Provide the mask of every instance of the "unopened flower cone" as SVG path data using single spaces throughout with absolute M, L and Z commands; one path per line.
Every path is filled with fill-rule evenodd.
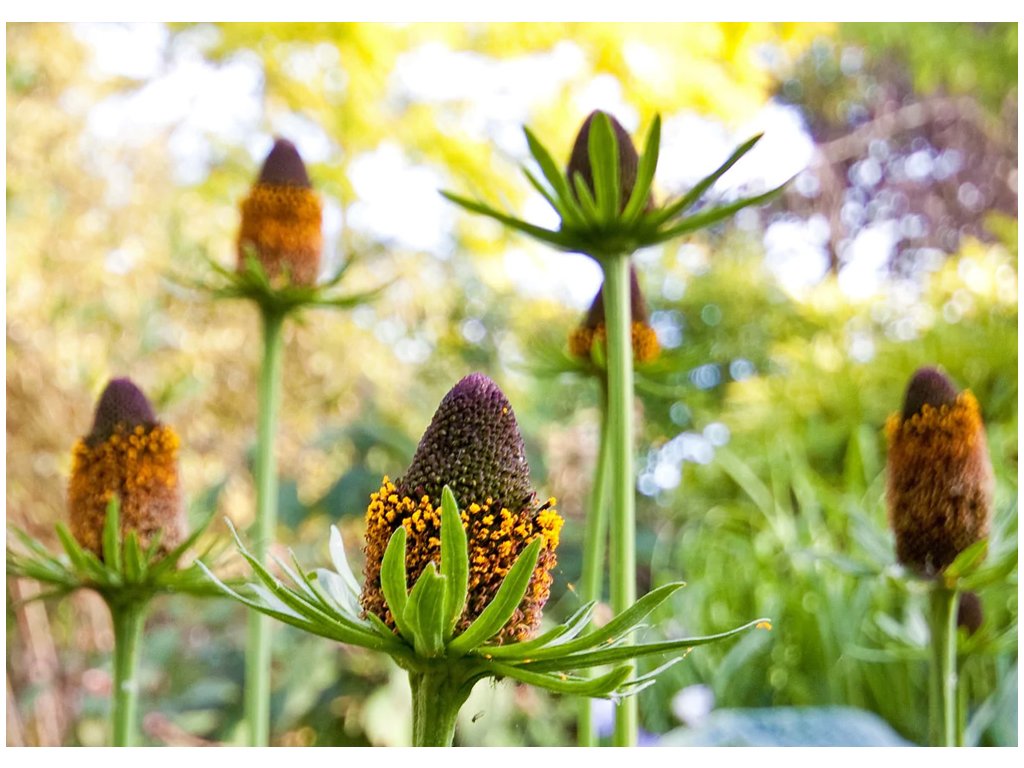
M 121 536 L 134 530 L 142 547 L 147 548 L 159 532 L 159 551 L 165 553 L 177 546 L 186 536 L 186 519 L 179 485 L 177 459 L 179 439 L 172 429 L 158 421 L 145 395 L 127 377 L 111 380 L 99 399 L 91 432 L 77 442 L 73 450 L 73 465 L 68 494 L 71 533 L 83 547 L 102 557 L 102 536 L 109 502 L 116 495 L 119 499 Z
M 935 368 L 921 368 L 913 376 L 908 386 L 902 413 L 890 415 L 886 428 L 889 444 L 887 471 L 887 498 L 890 523 L 895 533 L 897 556 L 900 562 L 925 575 L 933 575 L 943 570 L 967 547 L 988 535 L 993 486 L 993 475 L 978 403 L 970 391 L 959 393 L 947 376 Z
M 320 199 L 313 190 L 305 166 L 294 145 L 287 140 L 278 139 L 266 159 L 257 182 L 241 206 L 242 219 L 238 240 L 238 267 L 241 272 L 245 267 L 247 257 L 251 254 L 258 260 L 269 279 L 274 282 L 286 281 L 296 285 L 311 285 L 315 283 L 319 270 L 322 248 L 322 207 Z
M 639 161 L 639 156 L 629 134 L 616 118 L 609 114 L 605 113 L 615 134 L 618 150 L 619 161 L 620 211 L 625 208 L 636 183 Z M 586 118 L 579 131 L 573 146 L 566 174 L 572 186 L 576 173 L 581 175 L 590 191 L 594 192 L 593 172 L 589 152 L 589 140 L 591 127 L 595 118 L 601 111 L 594 111 Z M 648 209 L 653 208 L 653 197 L 649 197 L 646 205 Z
M 524 548 L 537 537 L 543 539 L 543 545 L 526 594 L 516 612 L 493 641 L 500 644 L 528 638 L 539 625 L 543 606 L 548 599 L 562 519 L 552 507 L 553 499 L 540 503 L 531 485 L 522 438 L 508 399 L 491 379 L 479 373 L 463 378 L 442 401 L 421 440 L 408 471 L 394 483 L 385 478 L 379 491 L 373 494 L 367 512 L 365 583 L 360 604 L 393 627 L 395 623 L 387 608 L 380 584 L 381 561 L 393 531 L 403 525 L 407 534 L 406 565 L 408 584 L 413 585 L 429 561 L 439 562 L 441 496 L 444 485 L 450 486 L 459 506 L 469 545 L 469 597 L 455 633 L 463 631 L 490 602 L 508 571 Z

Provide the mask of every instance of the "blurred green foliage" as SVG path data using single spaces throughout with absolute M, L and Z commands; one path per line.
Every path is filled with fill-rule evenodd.
M 985 221 L 990 241 L 963 239 L 955 251 L 888 280 L 871 299 L 849 299 L 831 273 L 817 285 L 790 294 L 766 268 L 759 223 L 720 227 L 688 242 L 638 254 L 640 276 L 667 354 L 643 376 L 638 519 L 642 588 L 682 578 L 690 584 L 652 624 L 666 634 L 713 632 L 761 614 L 773 617 L 775 629 L 695 651 L 640 700 L 644 730 L 657 735 L 680 727 L 673 701 L 686 685 L 709 685 L 716 708 L 848 705 L 873 711 L 910 742 L 925 739 L 927 672 L 922 597 L 901 584 L 885 518 L 883 424 L 917 365 L 939 364 L 981 401 L 997 480 L 993 549 L 1017 549 L 1017 227 L 1006 216 Z M 209 131 L 206 172 L 197 182 L 175 181 L 171 128 L 119 142 L 91 128 L 98 105 L 141 92 L 148 80 L 104 76 L 91 67 L 92 55 L 68 25 L 7 25 L 7 518 L 53 544 L 53 523 L 62 517 L 72 442 L 88 429 L 95 395 L 112 375 L 132 374 L 183 439 L 182 475 L 197 518 L 212 507 L 244 528 L 252 518 L 251 461 L 259 342 L 255 310 L 239 303 L 204 304 L 168 286 L 162 276 L 201 268 L 203 255 L 231 263 L 239 202 L 256 171 L 252 152 Z M 860 55 L 873 72 L 909 73 L 909 93 L 969 93 L 995 111 L 1016 100 L 1016 25 L 274 25 L 175 26 L 168 51 L 185 50 L 218 68 L 242 60 L 260 69 L 260 124 L 268 133 L 297 120 L 328 137 L 327 160 L 310 163 L 314 183 L 345 217 L 362 201 L 348 174 L 355 159 L 390 142 L 410 163 L 437 171 L 439 187 L 459 187 L 519 209 L 529 193 L 490 116 L 469 95 L 423 104 L 395 97 L 392 73 L 408 54 L 436 45 L 467 54 L 464 65 L 539 60 L 570 39 L 581 53 L 582 66 L 498 126 L 527 122 L 553 148 L 568 146 L 588 107 L 576 95 L 610 79 L 639 120 L 692 112 L 736 124 L 796 80 L 804 97 L 817 87 L 837 97 L 803 102 L 805 118 L 835 128 L 842 94 L 863 101 L 875 81 L 837 67 L 825 85 L 805 60 L 821 48 Z M 366 498 L 383 474 L 400 475 L 439 399 L 461 375 L 481 369 L 496 378 L 510 397 L 525 435 L 535 486 L 557 497 L 567 520 L 550 612 L 557 619 L 576 608 L 581 522 L 596 445 L 595 382 L 549 370 L 582 312 L 518 290 L 508 277 L 521 259 L 559 259 L 452 211 L 450 243 L 433 254 L 347 224 L 334 245 L 339 255 L 357 254 L 348 287 L 367 288 L 395 279 L 381 300 L 350 314 L 310 313 L 287 331 L 281 440 L 282 510 L 279 540 L 307 563 L 327 562 L 326 530 L 336 522 L 350 542 L 360 539 Z M 110 623 L 95 595 L 24 605 L 34 586 L 8 582 L 8 743 L 102 744 L 109 691 Z M 149 744 L 236 743 L 240 721 L 244 613 L 229 603 L 162 597 L 156 604 L 143 653 L 142 729 Z M 407 736 L 408 698 L 403 674 L 383 660 L 281 627 L 275 628 L 274 742 L 295 745 L 401 744 Z M 986 624 L 964 646 L 963 685 L 974 743 L 1016 744 L 1017 587 L 1015 570 L 1007 582 L 982 590 Z M 476 689 L 463 713 L 458 743 L 488 745 L 571 743 L 574 704 L 508 683 Z

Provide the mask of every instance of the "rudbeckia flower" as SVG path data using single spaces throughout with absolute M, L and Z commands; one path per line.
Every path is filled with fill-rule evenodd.
M 103 535 L 109 503 L 116 496 L 119 500 L 120 531 L 122 537 L 134 531 L 141 546 L 146 549 L 159 535 L 158 552 L 166 553 L 178 546 L 186 536 L 186 519 L 179 485 L 177 459 L 179 440 L 174 430 L 158 421 L 145 395 L 127 377 L 111 380 L 99 399 L 91 432 L 74 445 L 72 471 L 68 494 L 71 533 L 83 548 L 103 558 Z
M 266 159 L 257 182 L 241 205 L 241 226 L 238 238 L 238 271 L 245 272 L 248 257 L 254 256 L 272 282 L 289 282 L 294 285 L 313 285 L 318 275 L 322 248 L 322 206 L 319 198 L 312 188 L 305 166 L 294 145 L 287 140 L 278 139 Z
M 340 532 L 332 526 L 328 546 L 334 569 L 304 570 L 294 558 L 292 565 L 272 557 L 286 581 L 270 571 L 235 535 L 239 550 L 257 577 L 238 591 L 222 582 L 200 564 L 221 591 L 253 609 L 313 634 L 387 654 L 408 673 L 413 703 L 412 744 L 419 746 L 452 745 L 458 712 L 479 680 L 507 678 L 563 694 L 619 698 L 637 693 L 696 646 L 721 640 L 756 626 L 769 627 L 764 618 L 716 635 L 626 645 L 643 621 L 684 584 L 675 582 L 656 588 L 599 628 L 590 626 L 595 602 L 582 605 L 564 622 L 535 635 L 549 593 L 562 520 L 549 501 L 540 503 L 531 487 L 522 440 L 509 402 L 491 379 L 475 373 L 461 380 L 444 398 L 421 441 L 408 471 L 394 483 L 385 477 L 381 489 L 372 495 L 367 515 L 365 582 L 361 587 L 349 565 Z M 626 661 L 653 654 L 671 656 L 662 666 L 636 678 Z M 581 676 L 578 670 L 612 667 L 596 677 Z
M 900 562 L 925 575 L 933 575 L 943 570 L 967 547 L 988 536 L 993 487 L 993 475 L 977 399 L 968 391 L 959 393 L 949 378 L 935 368 L 922 368 L 915 373 L 908 386 L 902 413 L 890 415 L 886 425 L 889 448 L 887 471 L 887 499 L 890 522 L 895 534 L 897 555 Z
M 490 602 L 516 559 L 534 539 L 542 539 L 541 550 L 526 593 L 517 610 L 493 642 L 519 641 L 528 637 L 539 625 L 542 607 L 548 599 L 562 521 L 550 499 L 541 504 L 531 487 L 523 442 L 511 405 L 496 384 L 482 373 L 465 377 L 445 396 L 421 440 L 408 471 L 395 482 L 385 477 L 380 490 L 373 494 L 366 515 L 366 578 L 360 604 L 394 628 L 394 619 L 387 607 L 380 581 L 381 565 L 390 539 L 399 526 L 406 530 L 406 570 L 409 588 L 415 583 L 429 562 L 440 563 L 442 489 L 447 484 L 459 504 L 469 547 L 469 590 L 466 606 L 456 626 L 456 633 L 468 627 Z

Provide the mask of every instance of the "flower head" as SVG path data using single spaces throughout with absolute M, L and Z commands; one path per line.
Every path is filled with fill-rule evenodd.
M 464 630 L 486 607 L 522 550 L 536 538 L 543 538 L 543 546 L 526 593 L 518 609 L 494 641 L 498 643 L 516 641 L 529 636 L 539 624 L 542 607 L 548 599 L 562 519 L 552 507 L 553 499 L 540 504 L 530 484 L 524 446 L 511 406 L 497 385 L 483 374 L 473 374 L 461 380 L 442 401 L 421 440 L 407 473 L 395 482 L 385 478 L 379 491 L 373 494 L 367 512 L 365 585 L 360 599 L 363 607 L 394 627 L 380 584 L 381 561 L 393 532 L 402 525 L 407 533 L 406 566 L 408 584 L 412 586 L 430 561 L 439 562 L 441 497 L 443 486 L 449 485 L 458 502 L 469 545 L 469 597 L 456 631 Z
M 924 574 L 932 575 L 943 570 L 967 547 L 988 535 L 993 486 L 993 476 L 978 404 L 969 390 L 959 394 L 949 378 L 936 368 L 922 368 L 915 373 L 908 386 L 902 413 L 890 416 L 886 425 L 889 448 L 887 468 L 887 499 L 890 522 L 895 534 L 898 560 Z
M 77 441 L 73 451 L 73 464 L 68 493 L 71 532 L 80 545 L 102 557 L 102 535 L 109 502 L 116 495 L 120 501 L 121 536 L 133 530 L 146 548 L 160 531 L 159 551 L 165 553 L 177 546 L 186 536 L 186 520 L 179 487 L 177 462 L 178 438 L 172 429 L 158 422 L 150 404 L 142 392 L 127 377 L 111 381 L 100 396 L 91 433 Z
M 595 109 L 586 119 L 579 130 L 573 146 L 566 172 L 571 186 L 577 173 L 581 176 L 592 194 L 595 193 L 594 179 L 589 147 L 591 127 L 598 114 L 605 114 L 609 121 L 615 136 L 618 149 L 619 171 L 619 211 L 623 210 L 630 198 L 637 179 L 639 156 L 629 134 L 615 117 Z M 649 209 L 653 207 L 653 196 L 649 196 L 645 206 Z
M 639 284 L 635 267 L 630 265 L 631 320 L 632 318 L 631 337 L 634 360 L 639 363 L 649 362 L 657 358 L 660 353 L 660 346 L 655 332 L 648 323 L 648 312 L 645 300 Z M 569 349 L 571 354 L 576 357 L 589 359 L 595 339 L 604 342 L 606 337 L 605 312 L 602 286 L 598 291 L 583 322 L 569 334 Z
M 294 145 L 286 140 L 278 138 L 266 159 L 257 182 L 241 206 L 242 217 L 238 241 L 238 270 L 245 270 L 247 255 L 253 253 L 271 280 L 288 278 L 292 284 L 312 285 L 317 278 L 322 248 L 322 212 L 321 201 L 312 188 L 305 166 Z

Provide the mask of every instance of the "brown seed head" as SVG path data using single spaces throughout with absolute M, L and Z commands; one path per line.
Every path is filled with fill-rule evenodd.
M 895 534 L 898 560 L 925 575 L 933 575 L 943 570 L 967 547 L 988 535 L 993 486 L 993 475 L 977 400 L 969 391 L 958 394 L 949 379 L 935 368 L 923 368 L 916 373 L 908 386 L 903 413 L 890 416 L 886 426 L 889 448 L 887 464 L 887 500 L 890 522 Z
M 71 533 L 81 545 L 102 558 L 102 536 L 108 504 L 115 495 L 119 498 L 121 535 L 135 531 L 143 548 L 148 547 L 154 536 L 161 530 L 159 552 L 166 553 L 185 538 L 187 524 L 178 481 L 177 455 L 179 440 L 174 431 L 158 422 L 148 401 L 129 379 L 115 379 L 107 386 L 99 400 L 91 434 L 77 441 L 73 451 L 73 464 L 68 496 Z
M 459 505 L 470 548 L 469 597 L 456 631 L 463 632 L 490 602 L 518 555 L 537 537 L 544 541 L 526 596 L 511 619 L 493 642 L 509 642 L 527 638 L 540 623 L 541 611 L 549 595 L 562 520 L 553 506 L 554 499 L 540 505 L 530 485 L 522 439 L 508 400 L 494 382 L 481 374 L 474 374 L 461 380 L 444 398 L 419 445 L 408 473 L 395 484 L 385 477 L 380 490 L 372 495 L 367 514 L 365 585 L 361 597 L 362 607 L 394 627 L 394 622 L 379 585 L 382 558 L 393 532 L 402 525 L 407 533 L 406 566 L 409 587 L 413 585 L 429 561 L 439 562 L 441 491 L 445 484 L 451 487 Z
M 304 163 L 292 143 L 279 138 L 266 159 L 256 184 L 241 205 L 242 218 L 238 241 L 238 270 L 243 271 L 248 253 L 254 254 L 271 280 L 281 282 L 288 280 L 295 285 L 312 285 L 317 279 L 322 249 L 322 207 L 320 199 L 312 189 Z

